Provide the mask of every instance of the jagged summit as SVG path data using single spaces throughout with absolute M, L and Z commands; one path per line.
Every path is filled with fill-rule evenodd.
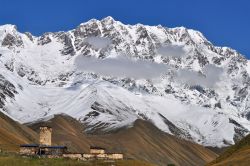
M 111 23 L 115 21 L 116 21 L 112 16 L 108 16 L 104 18 L 100 21 L 110 22 Z
M 153 31 L 157 30 L 162 31 L 173 34 L 178 38 L 174 40 L 184 40 L 184 38 L 178 39 L 180 37 L 185 37 L 185 40 L 190 43 L 195 44 L 202 45 L 206 44 L 205 45 L 213 47 L 212 43 L 206 39 L 202 33 L 196 30 L 192 29 L 188 29 L 184 26 L 172 28 L 164 27 L 162 25 L 152 26 L 140 24 L 130 25 L 126 25 L 121 22 L 116 20 L 111 16 L 106 17 L 99 20 L 97 19 L 92 19 L 86 22 L 82 23 L 75 29 L 69 31 L 52 32 L 46 32 L 42 35 L 37 37 L 28 32 L 23 33 L 27 35 L 30 39 L 41 38 L 50 34 L 62 34 L 60 33 L 66 34 L 77 31 L 83 26 L 94 26 L 101 31 L 105 26 L 114 25 L 116 25 L 112 28 L 116 29 L 118 27 L 123 29 L 145 29 L 145 31 L 149 31 L 148 33 L 153 30 Z M 8 34 L 13 34 L 13 33 L 17 34 L 22 35 L 22 33 L 18 32 L 17 27 L 16 25 L 8 24 L 4 25 L 0 25 L 0 34 L 2 30 L 2 35 L 0 35 L 1 36 L 3 36 L 3 33 Z M 225 49 L 233 52 L 237 52 L 238 51 L 231 49 L 233 48 L 225 47 L 219 47 L 219 49 Z M 101 33 L 97 33 L 99 34 L 92 34 L 92 36 L 102 36 L 106 37 Z M 214 50 L 217 51 L 217 49 Z
M 100 20 L 93 19 L 80 25 L 74 29 L 66 32 L 52 32 L 36 37 L 28 33 L 17 32 L 13 26 L 0 26 L 0 110 L 23 123 L 35 121 L 39 119 L 48 118 L 59 113 L 65 113 L 80 121 L 87 126 L 86 131 L 91 132 L 96 130 L 106 132 L 121 128 L 131 126 L 136 119 L 142 119 L 153 122 L 160 130 L 204 145 L 215 146 L 223 146 L 234 143 L 250 131 L 250 99 L 249 95 L 250 69 L 250 61 L 235 50 L 225 47 L 217 47 L 207 40 L 200 32 L 182 27 L 172 28 L 166 28 L 162 26 L 151 26 L 139 24 L 133 25 L 125 25 L 109 16 Z M 7 32 L 2 29 L 12 29 Z
M 3 30 L 10 31 L 17 30 L 17 26 L 15 25 L 10 24 L 6 24 L 4 25 L 0 25 L 0 30 L 2 31 Z

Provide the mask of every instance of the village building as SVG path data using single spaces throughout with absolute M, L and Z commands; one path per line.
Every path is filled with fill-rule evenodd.
M 101 147 L 98 147 L 90 146 L 90 152 L 89 154 L 85 153 L 87 154 L 83 154 L 83 158 L 88 159 L 86 160 L 96 159 L 100 159 L 98 160 L 102 159 L 115 160 L 119 160 L 123 159 L 123 154 L 121 153 L 108 153 L 105 151 L 107 150 Z
M 48 155 L 61 156 L 65 153 L 67 152 L 67 147 L 65 146 L 41 146 L 39 147 L 39 151 L 38 155 Z
M 104 148 L 91 146 L 90 149 L 90 153 L 67 153 L 63 154 L 64 159 L 65 158 L 68 158 L 82 160 L 113 160 L 122 160 L 123 158 L 123 154 L 121 153 L 107 153 L 105 149 Z
M 33 155 L 45 156 L 49 158 L 55 158 L 60 157 L 73 159 L 84 160 L 97 160 L 95 159 L 102 160 L 122 160 L 123 158 L 123 154 L 121 153 L 107 153 L 105 149 L 101 147 L 91 146 L 90 147 L 90 153 L 71 153 L 67 151 L 67 147 L 65 146 L 58 146 L 52 145 L 52 128 L 51 128 L 47 126 L 42 126 L 44 127 L 40 127 L 40 133 L 39 144 L 28 144 L 20 145 L 20 154 L 23 155 L 28 155 L 35 156 Z
M 40 145 L 41 145 L 51 146 L 52 144 L 52 140 L 51 142 L 52 138 L 52 128 L 48 127 L 40 127 L 40 140 L 39 138 Z
M 67 151 L 67 147 L 65 146 L 52 146 L 52 140 L 51 142 L 52 134 L 52 128 L 51 128 L 47 126 L 42 126 L 44 127 L 40 127 L 40 135 L 39 144 L 26 144 L 20 145 L 20 154 L 25 155 L 47 155 L 62 156 Z
M 104 154 L 105 153 L 105 149 L 100 147 L 90 146 L 90 153 L 93 154 Z
M 34 155 L 38 154 L 39 150 L 39 145 L 37 144 L 23 144 L 25 145 L 20 145 L 20 154 L 25 155 Z

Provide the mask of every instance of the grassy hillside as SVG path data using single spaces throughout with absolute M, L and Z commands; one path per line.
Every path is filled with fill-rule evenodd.
M 28 143 L 37 142 L 38 138 L 38 134 L 29 128 L 23 125 L 22 125 L 0 112 L 0 149 L 6 151 L 16 151 L 19 149 L 19 145 L 22 144 Z
M 217 157 L 217 155 L 211 151 L 197 144 L 182 140 L 170 135 L 163 132 L 157 128 L 151 123 L 140 120 L 136 121 L 133 127 L 126 129 L 122 129 L 113 133 L 105 134 L 88 135 L 83 132 L 84 128 L 81 123 L 70 117 L 66 116 L 58 115 L 49 121 L 30 125 L 31 128 L 38 132 L 39 130 L 39 126 L 45 124 L 53 127 L 52 142 L 56 144 L 63 144 L 68 146 L 71 151 L 78 152 L 89 152 L 89 145 L 100 146 L 106 148 L 110 152 L 123 152 L 126 158 L 130 158 L 166 166 L 168 164 L 183 165 L 187 166 L 192 165 L 203 165 L 206 163 L 211 161 Z
M 81 161 L 66 159 L 54 159 L 40 158 L 34 157 L 32 158 L 22 157 L 18 155 L 12 154 L 4 154 L 0 153 L 0 165 L 3 166 L 50 166 L 154 166 L 154 165 L 144 162 L 140 161 L 128 160 L 114 161 L 116 162 L 108 161 L 110 162 L 104 161 Z
M 218 166 L 228 166 L 226 165 L 235 166 L 248 166 L 250 162 L 250 135 L 248 135 L 239 142 L 234 145 L 230 147 L 215 160 L 209 164 L 207 165 Z

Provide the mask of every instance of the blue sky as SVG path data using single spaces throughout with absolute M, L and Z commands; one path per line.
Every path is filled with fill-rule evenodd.
M 201 31 L 213 44 L 220 46 L 229 46 L 239 51 L 250 58 L 250 0 L 163 0 L 0 0 L 0 25 L 9 23 L 17 25 L 19 31 L 23 32 L 28 31 L 35 35 L 39 35 L 45 32 L 52 31 L 68 30 L 74 28 L 81 23 L 87 21 L 92 18 L 100 19 L 107 16 L 111 16 L 115 19 L 127 24 L 132 24 L 141 23 L 149 25 L 156 25 L 160 24 L 169 27 L 183 26 Z

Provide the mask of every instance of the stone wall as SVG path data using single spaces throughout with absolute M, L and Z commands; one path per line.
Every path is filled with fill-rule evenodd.
M 92 154 L 83 154 L 83 158 L 88 159 L 86 160 L 93 159 L 94 159 L 96 155 Z
M 81 159 L 84 157 L 82 156 L 84 155 L 80 154 L 75 153 L 77 154 L 71 153 L 73 154 L 63 154 L 64 159 L 65 158 L 76 159 Z
M 51 146 L 52 142 L 51 140 L 52 136 L 52 128 L 46 127 L 40 127 L 40 144 L 43 145 Z
M 36 147 L 20 147 L 20 154 L 23 155 L 36 155 L 38 152 L 38 148 Z
M 90 153 L 93 154 L 104 154 L 105 152 L 105 150 L 103 149 L 90 149 Z
M 115 153 L 113 154 L 108 154 L 108 159 L 119 160 L 123 159 L 123 154 Z
M 88 154 L 75 154 L 71 153 L 73 154 L 63 154 L 63 157 L 66 158 L 76 159 L 83 160 L 94 160 L 92 159 L 104 160 L 108 159 L 109 160 L 122 160 L 123 158 L 123 154 L 113 153 L 115 154 L 90 154 L 92 153 Z

